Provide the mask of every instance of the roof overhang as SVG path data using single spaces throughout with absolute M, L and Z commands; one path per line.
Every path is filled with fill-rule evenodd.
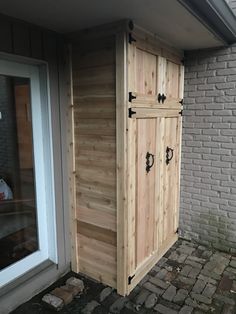
M 42 0 L 38 1 L 26 0 L 0 0 L 0 13 L 61 33 L 70 33 L 75 31 L 121 20 L 128 19 L 133 20 L 135 24 L 155 34 L 162 40 L 179 49 L 188 50 L 218 47 L 235 41 L 236 25 L 236 19 L 224 0 L 98 0 Z
M 228 44 L 236 43 L 236 19 L 234 14 L 232 10 L 227 3 L 223 0 L 177 0 L 186 8 L 197 18 L 213 33 L 223 41 Z

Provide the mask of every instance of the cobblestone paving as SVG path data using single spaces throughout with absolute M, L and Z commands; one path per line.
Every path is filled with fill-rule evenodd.
M 122 297 L 116 294 L 115 290 L 80 276 L 84 281 L 85 287 L 85 291 L 81 296 L 77 296 L 71 303 L 63 308 L 59 313 L 104 314 L 116 314 L 153 313 L 168 314 L 209 313 L 236 314 L 236 257 L 185 241 L 179 240 L 152 269 L 128 297 Z M 39 295 L 13 312 L 15 314 L 51 313 L 51 311 L 45 308 L 40 301 L 43 295 Z

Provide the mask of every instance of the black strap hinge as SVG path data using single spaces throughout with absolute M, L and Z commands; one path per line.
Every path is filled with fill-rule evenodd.
M 132 33 L 129 33 L 129 37 L 128 38 L 129 44 L 133 44 L 131 43 L 136 42 L 136 40 L 132 35 Z
M 133 108 L 129 108 L 128 110 L 128 114 L 129 118 L 132 118 L 132 115 L 137 113 L 131 109 Z
M 129 92 L 129 102 L 132 102 L 133 99 L 136 99 L 136 95 L 135 97 L 132 93 L 133 92 Z
M 183 104 L 183 100 L 182 98 L 179 102 L 182 106 Z
M 134 274 L 133 276 L 129 276 L 128 279 L 128 285 L 130 285 L 132 281 L 132 280 L 135 276 Z
M 182 109 L 179 113 L 182 117 L 183 115 L 183 111 Z
M 179 234 L 180 232 L 179 228 L 176 229 L 176 234 Z

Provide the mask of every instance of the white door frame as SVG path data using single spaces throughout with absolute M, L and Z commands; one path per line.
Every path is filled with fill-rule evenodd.
M 48 95 L 47 86 L 42 80 L 43 76 L 45 79 L 46 73 L 42 75 L 42 69 L 37 65 L 22 63 L 0 59 L 0 74 L 9 76 L 29 78 L 30 81 L 32 118 L 34 162 L 36 194 L 38 233 L 38 237 L 39 249 L 30 255 L 0 271 L 0 288 L 47 260 L 50 260 L 55 263 L 58 261 L 56 239 L 55 205 L 53 164 L 52 137 L 50 106 L 48 99 L 45 95 Z

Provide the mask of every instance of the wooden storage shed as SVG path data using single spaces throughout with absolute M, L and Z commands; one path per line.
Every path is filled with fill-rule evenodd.
M 72 220 L 72 245 L 73 255 L 72 268 L 115 288 L 123 295 L 127 295 L 174 243 L 178 236 L 178 220 L 181 125 L 183 90 L 183 53 L 169 46 L 153 35 L 136 26 L 130 20 L 91 29 L 70 35 L 72 68 L 72 104 L 69 115 L 73 128 L 69 152 L 72 159 L 71 180 L 71 192 L 74 196 L 71 206 Z

